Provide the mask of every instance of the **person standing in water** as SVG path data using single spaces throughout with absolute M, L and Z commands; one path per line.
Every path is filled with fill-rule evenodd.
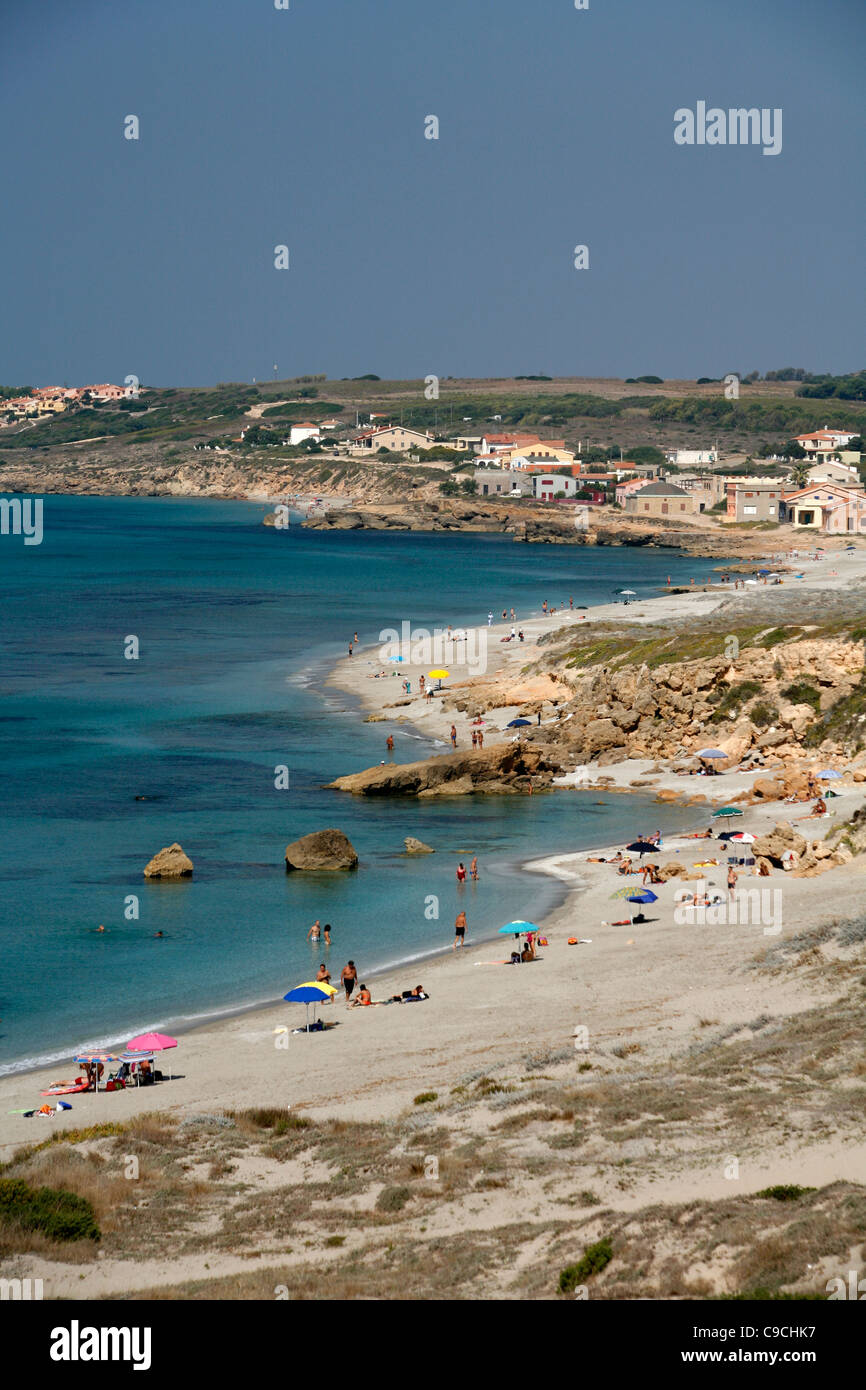
M 320 922 L 317 918 L 308 932 L 306 939 L 316 943 L 320 940 Z
M 477 857 L 474 856 L 470 865 L 470 876 L 473 881 L 478 881 L 478 876 Z
M 458 913 L 455 922 L 455 939 L 452 945 L 452 950 L 455 950 L 458 946 L 462 949 L 465 949 L 465 935 L 467 924 L 465 910 Z
M 462 862 L 459 861 L 456 872 L 456 876 L 458 884 L 462 884 L 465 883 L 466 877 L 466 871 Z
M 331 944 L 331 934 L 330 936 L 331 929 L 330 924 L 325 924 L 323 931 L 324 933 L 324 944 L 329 948 Z
M 393 736 L 389 734 L 386 740 L 386 746 L 389 752 L 393 752 L 394 748 L 394 741 Z

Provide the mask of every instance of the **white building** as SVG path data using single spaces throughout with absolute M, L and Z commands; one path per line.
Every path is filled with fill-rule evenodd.
M 717 449 L 707 450 L 679 450 L 667 451 L 665 456 L 669 464 L 678 467 L 693 467 L 699 465 L 715 464 L 718 460 L 719 455 Z
M 576 494 L 579 482 L 571 475 L 539 472 L 532 475 L 533 492 L 536 499 L 543 501 L 553 501 L 558 497 L 573 498 Z
M 311 422 L 300 422 L 290 427 L 289 445 L 299 445 L 307 440 L 312 439 L 318 442 L 322 437 L 318 426 Z

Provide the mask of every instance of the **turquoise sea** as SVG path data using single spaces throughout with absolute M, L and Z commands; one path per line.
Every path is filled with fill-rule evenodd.
M 25 547 L 20 537 L 0 537 L 0 762 L 3 790 L 0 808 L 0 1072 L 66 1057 L 79 1045 L 122 1041 L 145 1027 L 177 1028 L 220 1012 L 278 998 L 328 958 L 334 976 L 351 956 L 363 973 L 406 961 L 406 987 L 423 977 L 422 959 L 450 946 L 459 893 L 475 941 L 515 917 L 539 918 L 562 896 L 562 885 L 519 868 L 527 859 L 621 839 L 644 827 L 674 827 L 684 813 L 637 800 L 571 792 L 528 798 L 457 798 L 441 803 L 357 799 L 322 789 L 333 777 L 380 761 L 390 728 L 399 761 L 422 756 L 434 746 L 405 725 L 365 724 L 357 702 L 323 686 L 324 675 L 357 631 L 362 645 L 376 642 L 384 628 L 482 624 L 489 609 L 515 608 L 520 620 L 573 596 L 576 605 L 607 601 L 620 586 L 651 598 L 666 581 L 700 580 L 714 564 L 673 552 L 524 545 L 502 537 L 322 532 L 262 527 L 265 506 L 227 501 L 47 497 L 42 545 Z M 359 871 L 342 875 L 285 875 L 283 848 L 299 835 L 327 825 L 343 828 L 361 854 Z M 141 870 L 158 848 L 178 840 L 196 864 L 193 882 L 146 883 Z M 459 891 L 454 876 L 456 859 L 479 856 L 481 881 Z M 304 939 L 314 917 L 333 924 L 329 954 Z M 434 845 L 436 856 L 408 860 L 401 851 L 407 833 Z M 275 789 L 275 767 L 289 768 L 289 789 Z M 138 660 L 125 659 L 130 636 L 139 639 Z M 439 919 L 424 914 L 431 894 L 439 899 Z

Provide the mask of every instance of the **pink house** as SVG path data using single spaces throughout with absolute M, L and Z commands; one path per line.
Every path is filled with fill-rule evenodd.
M 88 390 L 93 398 L 103 400 L 113 400 L 125 398 L 126 392 L 124 388 L 110 384 L 103 384 L 89 386 L 83 389 Z
M 636 477 L 617 484 L 615 491 L 615 499 L 617 504 L 624 507 L 626 498 L 646 486 L 647 481 L 645 477 Z

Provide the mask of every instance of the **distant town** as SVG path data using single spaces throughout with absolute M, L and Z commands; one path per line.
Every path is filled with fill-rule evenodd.
M 386 412 L 347 401 L 346 392 L 387 391 L 391 385 L 373 377 L 326 383 L 325 377 L 301 377 L 285 385 L 289 400 L 261 394 L 259 386 L 231 385 L 206 391 L 141 387 L 134 376 L 123 384 L 0 388 L 2 444 L 14 450 L 85 445 L 131 437 L 138 443 L 183 443 L 188 457 L 214 452 L 241 471 L 265 459 L 276 467 L 321 459 L 318 493 L 365 491 L 357 472 L 334 490 L 339 469 L 369 462 L 381 483 L 412 473 L 410 487 L 464 499 L 546 503 L 585 529 L 593 517 L 618 514 L 636 521 L 730 523 L 764 530 L 780 525 L 829 534 L 866 534 L 866 486 L 862 435 L 833 421 L 742 454 L 711 439 L 711 431 L 727 427 L 724 417 L 688 429 L 698 447 L 660 447 L 647 443 L 601 444 L 606 428 L 596 416 L 653 404 L 654 396 L 603 399 L 591 394 L 525 396 L 532 420 L 561 419 L 571 437 L 517 428 L 503 431 L 500 398 L 513 406 L 518 382 L 550 382 L 549 378 L 520 378 L 495 385 L 497 394 L 433 408 L 408 402 Z M 797 396 L 829 391 L 838 379 L 810 378 L 819 385 L 798 385 Z M 627 378 L 623 386 L 663 386 L 661 377 Z M 338 399 L 326 403 L 318 399 L 320 387 Z M 785 374 L 768 374 L 766 391 L 781 389 L 771 379 Z M 435 429 L 416 427 L 419 418 L 435 422 Z M 217 433 L 230 419 L 236 422 L 230 434 Z M 680 432 L 668 419 L 668 442 Z M 827 399 L 816 410 L 837 413 Z M 713 385 L 710 378 L 698 378 L 696 389 Z M 592 427 L 593 441 L 574 437 Z M 467 403 L 477 414 L 460 416 Z M 666 411 L 678 401 L 661 398 Z M 732 414 L 740 407 L 723 403 Z

